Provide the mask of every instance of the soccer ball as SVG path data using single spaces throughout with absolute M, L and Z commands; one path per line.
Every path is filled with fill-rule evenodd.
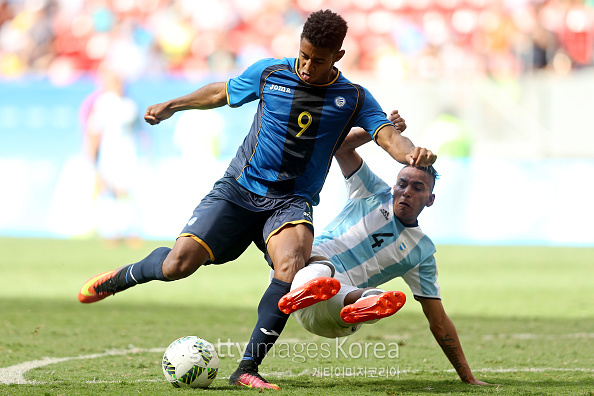
M 186 336 L 178 339 L 171 343 L 166 350 L 162 362 L 162 366 L 163 372 L 167 380 L 175 387 L 205 388 L 209 386 L 215 378 L 218 372 L 219 362 L 217 353 L 213 345 L 207 341 L 195 336 Z

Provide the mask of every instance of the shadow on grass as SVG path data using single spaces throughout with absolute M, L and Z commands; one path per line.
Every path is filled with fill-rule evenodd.
M 451 368 L 428 330 L 425 318 L 420 314 L 408 312 L 365 328 L 349 338 L 349 342 L 402 340 L 399 359 L 393 363 L 409 371 L 398 378 L 332 377 L 314 377 L 296 374 L 308 369 L 310 375 L 314 367 L 354 365 L 385 366 L 385 361 L 318 359 L 296 364 L 289 359 L 269 355 L 260 369 L 263 373 L 292 371 L 294 377 L 270 377 L 271 382 L 280 384 L 283 394 L 301 395 L 305 391 L 311 395 L 381 394 L 386 395 L 411 394 L 456 394 L 467 393 L 591 395 L 594 388 L 591 372 L 556 371 L 530 372 L 531 367 L 594 367 L 593 358 L 588 352 L 591 339 L 588 321 L 582 320 L 458 316 L 454 319 L 462 337 L 466 354 L 473 368 L 525 368 L 511 373 L 475 372 L 475 377 L 500 386 L 476 387 L 461 383 L 453 373 L 443 371 Z M 110 349 L 143 348 L 164 348 L 173 340 L 184 335 L 197 335 L 212 342 L 229 340 L 243 343 L 249 338 L 257 315 L 255 306 L 252 310 L 217 305 L 215 300 L 208 304 L 198 302 L 192 307 L 177 304 L 174 298 L 162 305 L 136 303 L 130 304 L 115 299 L 85 306 L 76 301 L 15 298 L 0 300 L 0 368 L 46 357 L 69 357 L 100 353 Z M 69 377 L 71 372 L 77 372 L 81 381 L 123 381 L 119 383 L 88 384 L 90 391 L 78 394 L 107 394 L 125 386 L 132 394 L 141 386 L 144 394 L 159 393 L 170 388 L 169 384 L 161 383 L 160 353 L 151 353 L 144 356 L 126 356 L 120 361 L 114 358 L 58 364 L 46 369 L 47 373 L 33 372 L 28 378 L 48 382 L 44 390 L 58 389 L 57 393 L 70 394 L 69 390 L 76 389 L 77 381 Z M 220 376 L 208 390 L 208 394 L 247 391 L 226 385 L 225 379 L 235 370 L 242 346 L 238 346 L 237 358 L 221 358 Z M 310 335 L 291 320 L 280 339 L 295 342 L 318 342 L 328 340 Z M 107 374 L 99 374 L 94 365 L 109 364 Z M 144 382 L 140 385 L 129 378 L 137 378 L 140 382 L 152 378 L 158 383 Z M 30 385 L 12 386 L 3 389 L 29 389 Z M 127 374 L 111 378 L 108 370 Z M 31 394 L 41 390 L 32 385 Z
M 592 395 L 593 385 L 592 379 L 584 378 L 570 381 L 564 380 L 516 380 L 500 377 L 495 384 L 484 386 L 476 386 L 463 383 L 457 380 L 413 379 L 389 379 L 377 380 L 362 378 L 321 379 L 317 378 L 299 378 L 273 381 L 280 386 L 284 394 L 333 395 L 388 395 L 457 394 L 481 394 L 522 395 Z M 211 390 L 233 391 L 238 388 L 230 386 L 219 386 Z

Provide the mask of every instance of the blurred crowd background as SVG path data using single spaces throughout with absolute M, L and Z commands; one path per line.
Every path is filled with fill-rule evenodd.
M 141 120 L 147 106 L 186 94 L 209 82 L 228 80 L 262 57 L 297 57 L 301 26 L 312 11 L 329 8 L 342 14 L 350 28 L 343 47 L 347 53 L 337 65 L 347 78 L 368 88 L 387 113 L 396 107 L 408 122 L 406 133 L 417 145 L 428 147 L 438 154 L 437 170 L 442 176 L 436 186 L 437 203 L 421 215 L 422 228 L 438 243 L 531 244 L 594 245 L 594 206 L 584 204 L 584 197 L 594 196 L 594 149 L 590 113 L 594 101 L 594 0 L 0 0 L 0 187 L 0 236 L 53 237 L 99 237 L 112 241 L 152 238 L 173 240 L 196 205 L 223 173 L 251 126 L 256 102 L 233 108 L 181 112 L 155 127 Z M 344 182 L 337 166 L 332 166 L 313 220 L 319 232 L 345 203 Z M 400 166 L 371 143 L 360 150 L 374 172 L 387 181 L 394 180 Z
M 409 78 L 435 78 L 443 75 L 478 74 L 504 78 L 512 78 L 542 70 L 563 74 L 593 66 L 594 32 L 594 0 L 249 0 L 0 0 L 0 76 L 10 79 L 32 74 L 47 74 L 57 83 L 68 83 L 87 72 L 94 72 L 103 61 L 128 79 L 164 74 L 197 75 L 243 69 L 259 58 L 294 56 L 297 52 L 298 38 L 304 21 L 310 12 L 323 8 L 330 8 L 342 14 L 349 23 L 349 32 L 344 47 L 349 55 L 341 63 L 341 69 L 388 74 Z

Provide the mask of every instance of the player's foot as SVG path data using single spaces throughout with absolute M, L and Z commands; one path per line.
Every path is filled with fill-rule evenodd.
M 387 317 L 392 315 L 402 308 L 406 301 L 406 295 L 399 291 L 387 291 L 380 294 L 360 299 L 355 303 L 345 306 L 341 311 L 340 316 L 343 321 L 351 324 L 365 322 L 371 320 L 375 320 Z
M 81 303 L 91 303 L 99 301 L 109 296 L 128 288 L 129 286 L 125 281 L 125 272 L 127 266 L 122 268 L 99 274 L 87 280 L 78 293 L 78 298 Z
M 283 313 L 288 314 L 312 305 L 319 302 L 327 300 L 337 294 L 341 287 L 340 283 L 337 279 L 330 277 L 318 277 L 307 282 L 300 287 L 293 290 L 285 295 L 279 300 L 278 307 Z
M 258 365 L 255 361 L 249 360 L 242 360 L 239 365 L 238 369 L 229 377 L 229 384 L 254 388 L 280 390 L 280 387 L 267 381 L 258 374 Z

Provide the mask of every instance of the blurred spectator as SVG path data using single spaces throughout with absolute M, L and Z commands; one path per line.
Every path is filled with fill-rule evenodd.
M 85 132 L 85 150 L 96 171 L 96 185 L 95 210 L 96 228 L 99 235 L 108 242 L 115 243 L 121 240 L 134 244 L 137 242 L 138 222 L 134 205 L 132 201 L 132 192 L 137 173 L 138 161 L 138 136 L 139 110 L 135 102 L 126 96 L 123 78 L 106 64 L 102 64 L 99 71 L 100 83 L 99 90 L 91 94 L 81 105 L 81 116 Z
M 544 4 L 537 4 L 534 8 L 534 25 L 530 34 L 530 38 L 532 42 L 532 55 L 530 59 L 526 60 L 526 63 L 537 69 L 543 69 L 551 66 L 554 55 L 559 49 L 559 41 L 554 33 L 548 25 L 546 19 L 545 8 Z
M 397 1 L 333 0 L 216 0 L 0 0 L 0 77 L 17 78 L 26 74 L 48 74 L 55 83 L 67 84 L 81 74 L 95 71 L 103 61 L 130 79 L 165 73 L 187 75 L 228 72 L 243 68 L 257 58 L 293 56 L 296 50 L 293 44 L 306 15 L 315 9 L 331 8 L 344 14 L 350 26 L 349 40 L 344 44 L 352 55 L 351 62 L 340 66 L 346 72 L 353 69 L 385 75 L 395 74 L 400 77 L 438 78 L 443 73 L 450 75 L 486 74 L 495 77 L 514 77 L 540 69 L 566 73 L 576 68 L 592 67 L 594 43 L 594 0 L 456 0 Z

